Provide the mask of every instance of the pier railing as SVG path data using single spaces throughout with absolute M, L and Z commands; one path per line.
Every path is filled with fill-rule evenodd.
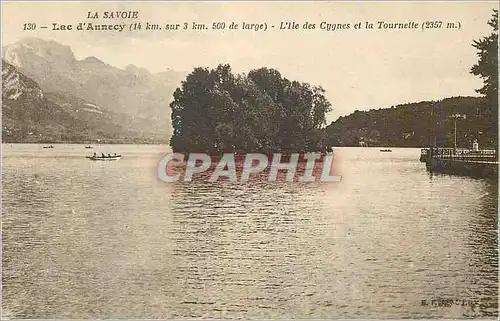
M 424 158 L 431 158 L 445 160 L 467 162 L 498 162 L 497 154 L 496 150 L 479 150 L 465 149 L 443 148 L 431 148 L 427 149 L 421 149 L 421 160 L 424 161 Z

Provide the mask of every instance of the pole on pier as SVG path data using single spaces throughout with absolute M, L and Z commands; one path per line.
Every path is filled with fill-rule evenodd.
M 455 116 L 454 121 L 454 153 L 456 153 L 457 147 L 457 119 Z
M 454 153 L 456 153 L 457 147 L 457 121 L 459 118 L 462 119 L 466 119 L 466 115 L 456 114 L 451 115 L 453 116 L 449 116 L 449 118 L 453 118 L 454 120 Z

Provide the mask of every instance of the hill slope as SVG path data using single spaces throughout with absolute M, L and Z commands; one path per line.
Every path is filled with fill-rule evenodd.
M 48 41 L 36 38 L 24 38 L 16 43 L 3 47 L 3 57 L 21 72 L 36 81 L 45 93 L 54 93 L 74 96 L 94 103 L 115 113 L 128 115 L 138 120 L 130 124 L 136 131 L 153 131 L 164 134 L 170 133 L 170 111 L 169 104 L 173 92 L 185 75 L 171 70 L 156 74 L 151 74 L 146 70 L 130 65 L 124 69 L 120 69 L 107 64 L 94 57 L 77 60 L 69 46 L 65 46 L 55 41 Z
M 35 81 L 17 70 L 17 68 L 2 59 L 2 142 L 94 142 L 99 139 L 103 142 L 151 142 L 151 134 L 145 134 L 134 131 L 121 125 L 116 119 L 122 119 L 125 124 L 128 120 L 127 116 L 114 114 L 92 103 L 74 97 L 52 94 L 46 94 Z
M 454 119 L 450 117 L 454 114 L 462 114 L 467 118 L 457 120 L 457 147 L 470 147 L 474 139 L 478 139 L 481 147 L 495 147 L 496 144 L 489 128 L 485 127 L 484 115 L 482 115 L 481 98 L 473 97 L 454 97 L 438 101 L 426 101 L 401 105 L 394 107 L 376 110 L 364 111 L 356 111 L 348 116 L 342 117 L 331 123 L 326 129 L 331 144 L 335 146 L 361 146 L 424 147 L 435 141 L 440 146 L 454 147 Z

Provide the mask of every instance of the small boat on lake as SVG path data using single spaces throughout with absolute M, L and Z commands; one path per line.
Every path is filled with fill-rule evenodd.
M 91 149 L 95 147 L 92 146 L 85 146 L 86 149 Z
M 111 154 L 106 155 L 102 154 L 101 156 L 97 156 L 94 152 L 94 155 L 92 156 L 86 156 L 87 159 L 89 159 L 93 161 L 114 161 L 118 160 L 123 156 L 121 155 L 116 155 L 118 154 L 110 155 Z
M 46 148 L 54 148 L 53 145 L 48 145 L 50 146 L 43 146 L 44 150 Z
M 392 150 L 390 149 L 381 149 L 380 152 L 392 152 Z

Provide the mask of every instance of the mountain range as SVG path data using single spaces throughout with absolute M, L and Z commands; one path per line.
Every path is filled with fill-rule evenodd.
M 3 142 L 85 142 L 146 143 L 167 143 L 171 132 L 169 104 L 174 90 L 179 86 L 186 74 L 168 69 L 163 72 L 155 74 L 132 65 L 122 69 L 107 64 L 95 57 L 76 59 L 70 47 L 54 41 L 48 41 L 36 38 L 26 38 L 2 48 L 2 138 Z M 457 121 L 457 141 L 459 145 L 468 146 L 477 138 L 483 146 L 496 146 L 491 126 L 487 127 L 488 117 L 483 110 L 481 97 L 455 97 L 436 101 L 425 101 L 366 111 L 356 111 L 331 123 L 325 130 L 332 146 L 400 146 L 413 147 L 428 146 L 433 141 L 441 146 L 452 146 L 454 142 L 454 124 L 453 115 L 461 114 L 467 117 Z
M 3 108 L 3 140 L 32 141 L 35 137 L 31 129 L 34 125 L 38 134 L 36 139 L 64 141 L 104 139 L 125 142 L 130 141 L 167 142 L 171 131 L 169 104 L 174 90 L 179 86 L 186 74 L 170 70 L 154 74 L 144 69 L 131 65 L 121 69 L 107 64 L 95 57 L 89 57 L 80 60 L 76 59 L 70 47 L 54 41 L 48 41 L 36 38 L 26 38 L 2 48 L 2 63 L 3 85 L 2 102 L 8 108 Z M 58 137 L 56 128 L 64 131 Z M 68 124 L 75 127 L 69 131 Z M 76 128 L 84 131 L 77 134 Z M 58 116 L 48 117 L 54 112 Z M 48 120 L 52 125 L 47 125 Z

